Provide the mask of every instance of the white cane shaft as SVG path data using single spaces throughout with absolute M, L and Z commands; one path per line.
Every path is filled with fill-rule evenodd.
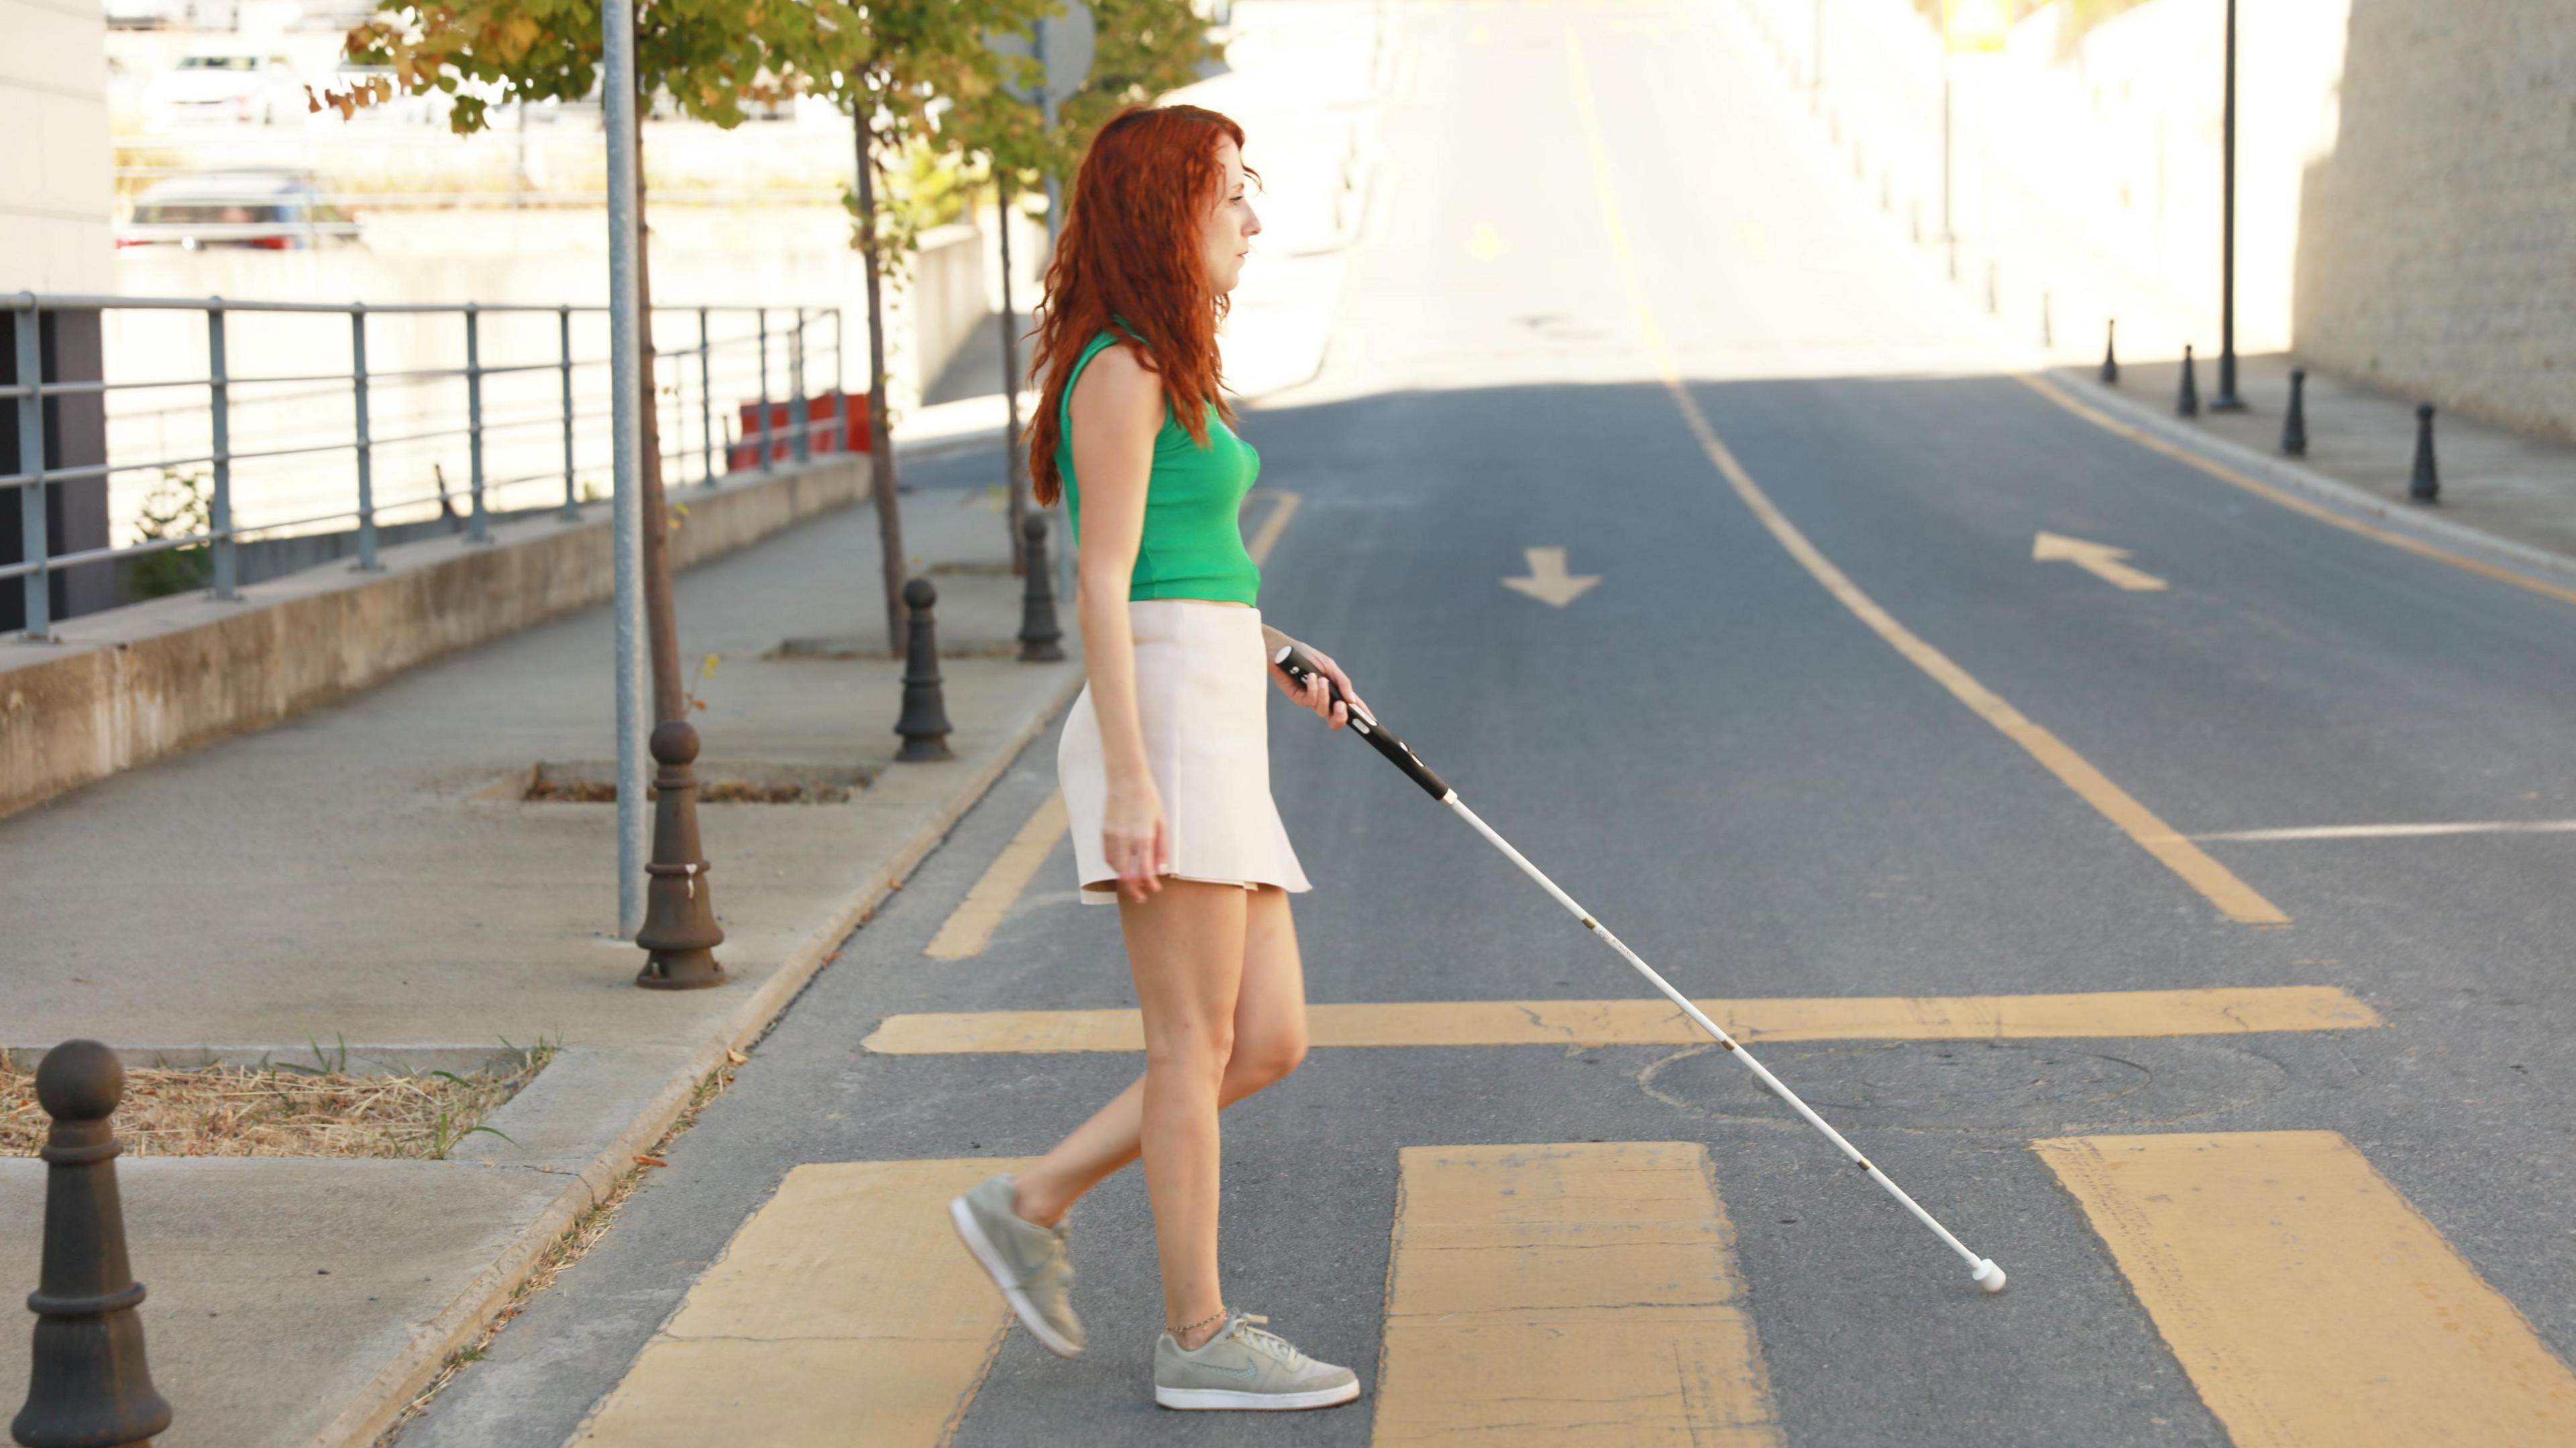
M 1771 1091 L 1839 1149 L 1972 1267 L 1983 1261 L 1908 1194 L 1692 1002 L 1480 818 L 1451 791 L 1442 800 L 1588 928 L 1612 947 L 1643 977 L 1752 1072 Z

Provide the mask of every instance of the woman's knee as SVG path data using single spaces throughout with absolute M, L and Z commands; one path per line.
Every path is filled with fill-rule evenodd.
M 1146 1068 L 1148 1076 L 1201 1077 L 1213 1083 L 1226 1075 L 1237 1044 L 1232 1022 L 1220 1019 L 1174 1027 L 1167 1024 L 1149 1034 L 1146 1051 Z
M 1228 1077 L 1250 1092 L 1288 1077 L 1304 1062 L 1309 1044 L 1302 1019 L 1266 1026 L 1258 1031 L 1238 1035 L 1228 1068 Z

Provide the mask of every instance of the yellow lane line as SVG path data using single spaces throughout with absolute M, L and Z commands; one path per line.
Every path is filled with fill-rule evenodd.
M 2451 1443 L 2510 1448 L 2576 1443 L 2576 1380 L 2509 1300 L 2494 1290 L 2348 1141 L 2332 1131 L 2294 1131 L 2207 1135 L 2108 1136 L 2037 1141 L 2034 1148 L 2082 1205 L 2167 1342 L 2238 1448 L 2395 1443 Z
M 1009 909 L 1067 830 L 1066 808 L 1060 791 L 1047 797 L 961 901 L 926 948 L 925 955 L 940 959 L 959 959 L 981 954 Z
M 2254 478 L 2120 420 L 2064 391 L 2053 379 L 2018 373 L 2015 379 L 2068 412 L 2125 439 L 2304 516 L 2402 550 L 2567 603 L 2576 604 L 2576 588 L 2552 583 L 2355 518 L 2315 501 Z
M 943 1203 L 977 1182 L 1021 1163 L 993 1158 L 809 1164 L 789 1173 L 774 1198 L 750 1218 L 572 1441 L 616 1448 L 699 1448 L 712 1443 L 760 1444 L 765 1448 L 837 1448 L 857 1442 L 885 1448 L 938 1448 L 951 1440 L 1002 1342 L 1010 1310 L 952 1234 Z
M 1726 1217 L 1704 1147 L 1694 1142 L 1403 1148 L 1372 1439 L 1378 1445 L 1470 1443 L 1489 1448 L 1771 1448 L 1781 1439 Z
M 2375 1028 L 2383 1023 L 2371 1006 L 2334 987 L 2290 986 L 2003 996 L 1702 1000 L 1696 1004 L 1738 1039 L 1773 1041 L 2135 1038 Z M 1704 1039 L 1695 1025 L 1664 1000 L 1641 999 L 1320 1004 L 1308 1006 L 1309 1041 L 1318 1048 L 1690 1045 Z M 1143 1049 L 1138 1013 L 1131 1009 L 904 1014 L 887 1017 L 862 1044 L 885 1054 L 1132 1052 Z
M 1067 829 L 1067 816 L 1060 792 L 1044 800 L 945 921 L 924 952 L 934 959 L 961 959 L 976 956 L 986 948 L 999 925 Z M 1300 505 L 1302 495 L 1288 490 L 1264 489 L 1273 505 L 1245 549 L 1257 566 L 1265 562 Z
M 1665 386 L 1713 465 L 1776 541 L 1833 596 L 1883 640 L 2028 754 L 2230 919 L 2245 924 L 2287 925 L 2288 916 L 2094 767 L 2050 731 L 2031 720 L 1897 620 L 1853 583 L 1779 510 L 1723 442 L 1685 386 L 1654 318 L 1612 189 L 1602 137 L 1577 34 L 1570 26 L 1566 33 L 1575 104 L 1605 222 L 1620 273 Z

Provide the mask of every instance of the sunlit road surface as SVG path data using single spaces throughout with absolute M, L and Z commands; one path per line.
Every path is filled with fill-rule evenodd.
M 1997 1297 L 1726 1057 L 1705 1045 L 1508 863 L 1360 746 L 1276 711 L 1273 784 L 1317 890 L 1298 903 L 1318 1045 L 1301 1073 L 1225 1118 L 1228 1299 L 1366 1382 L 1353 1407 L 1265 1418 L 1159 1413 L 1147 1392 L 1160 1305 L 1142 1181 L 1124 1173 L 1073 1218 L 1088 1354 L 1062 1362 L 1016 1330 L 946 1231 L 943 1196 L 1051 1143 L 1139 1068 L 1114 912 L 1080 910 L 1041 742 L 786 1019 L 610 1233 L 413 1432 L 415 1442 L 1042 1444 L 2550 1445 L 2576 1441 L 2570 958 L 2576 861 L 2576 606 L 2276 506 L 2103 428 L 2014 378 L 2021 360 L 1852 182 L 1724 3 L 1512 3 L 1398 5 L 1379 175 L 1319 379 L 1248 416 L 1270 508 L 1298 499 L 1266 562 L 1265 616 L 1324 647 L 1479 812 L 1755 1050 L 2012 1282 Z

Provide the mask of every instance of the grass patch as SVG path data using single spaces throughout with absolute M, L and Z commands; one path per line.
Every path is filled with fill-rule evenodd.
M 503 1136 L 481 1122 L 540 1072 L 557 1048 L 546 1043 L 518 1053 L 516 1065 L 468 1074 L 440 1071 L 416 1075 L 348 1074 L 345 1054 L 317 1048 L 317 1068 L 267 1063 L 255 1067 L 127 1068 L 124 1099 L 114 1118 L 115 1132 L 129 1155 L 172 1157 L 257 1156 L 442 1159 L 471 1135 Z M 34 1070 L 0 1052 L 0 1156 L 32 1156 L 42 1146 L 49 1123 L 36 1098 Z

